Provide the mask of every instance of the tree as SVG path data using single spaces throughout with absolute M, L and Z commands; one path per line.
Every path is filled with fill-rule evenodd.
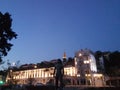
M 110 76 L 120 76 L 120 69 L 119 71 L 120 65 L 119 61 L 120 59 L 120 52 L 118 51 L 111 52 L 107 51 L 109 52 L 103 52 L 103 56 L 105 69 L 106 74 Z
M 100 59 L 103 55 L 104 54 L 100 51 L 96 51 L 94 55 L 95 55 L 96 62 L 98 71 L 100 72 L 103 71 L 101 66 Z
M 109 67 L 111 72 L 113 76 L 120 76 L 120 62 L 119 64 L 120 60 L 119 62 L 120 58 L 120 52 L 118 51 L 114 51 L 116 52 L 112 52 L 109 56 L 110 62 L 110 67 Z
M 14 38 L 16 39 L 17 38 L 17 34 L 11 29 L 12 23 L 11 15 L 7 12 L 4 14 L 3 15 L 0 11 L 0 62 L 2 62 L 2 58 L 3 56 L 7 56 L 8 52 L 10 51 L 12 46 L 14 45 L 9 42 L 10 41 Z

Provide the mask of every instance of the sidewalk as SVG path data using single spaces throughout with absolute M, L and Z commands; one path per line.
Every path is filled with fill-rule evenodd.
M 65 87 L 61 90 L 116 90 L 120 90 L 120 87 L 94 87 L 80 86 L 67 86 Z M 2 89 L 0 86 L 0 90 L 51 90 L 55 90 L 55 86 L 46 86 L 34 87 L 30 87 L 32 86 L 22 89 L 24 88 L 11 88 L 13 89 L 9 88 L 4 88 Z M 59 90 L 60 90 L 62 89 L 58 89 Z
M 84 88 L 78 87 L 64 87 L 63 90 L 84 90 Z
M 64 87 L 63 90 L 120 90 L 120 87 Z

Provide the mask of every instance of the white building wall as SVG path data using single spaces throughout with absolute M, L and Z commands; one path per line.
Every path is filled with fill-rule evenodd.
M 75 60 L 75 66 L 69 65 L 71 66 L 64 67 L 64 76 L 67 76 L 63 79 L 65 79 L 65 78 L 70 80 L 71 82 L 71 84 L 81 85 L 83 81 L 86 85 L 99 85 L 100 83 L 98 84 L 98 79 L 96 79 L 96 78 L 100 77 L 104 78 L 103 77 L 102 75 L 98 75 L 95 73 L 97 73 L 96 61 L 93 55 L 90 50 L 81 50 L 75 53 L 75 57 L 74 62 Z M 54 69 L 54 67 L 49 67 L 51 68 L 37 68 L 30 70 L 24 70 L 13 72 L 10 73 L 13 74 L 14 79 L 19 80 L 19 84 L 25 84 L 29 83 L 26 81 L 30 78 L 34 78 L 36 80 L 35 83 L 40 83 L 40 82 L 45 84 L 47 82 L 51 79 L 54 79 L 53 75 Z M 6 79 L 9 80 L 9 77 Z M 96 74 L 95 77 L 94 74 Z M 99 79 L 100 80 L 101 80 L 103 79 Z M 100 81 L 102 82 L 104 81 Z

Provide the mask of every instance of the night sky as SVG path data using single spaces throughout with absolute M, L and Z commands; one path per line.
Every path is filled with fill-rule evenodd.
M 64 52 L 66 52 L 68 58 L 69 57 L 74 57 L 75 52 L 81 49 L 83 49 L 87 48 L 92 50 L 93 51 L 98 51 L 96 50 L 105 51 L 113 51 L 120 50 L 120 0 L 0 0 L 0 10 L 2 13 L 9 12 L 11 15 L 12 20 L 13 18 L 12 27 L 13 31 L 14 31 L 18 34 L 18 38 L 11 41 L 14 45 L 9 53 L 7 57 L 3 58 L 4 60 L 8 60 L 8 59 L 12 62 L 19 60 L 20 60 L 21 63 L 38 63 L 44 60 L 50 60 L 58 58 L 62 58 Z

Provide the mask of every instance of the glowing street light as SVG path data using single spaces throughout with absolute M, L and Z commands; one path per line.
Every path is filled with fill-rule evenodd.
M 0 81 L 0 85 L 4 83 L 3 81 Z

